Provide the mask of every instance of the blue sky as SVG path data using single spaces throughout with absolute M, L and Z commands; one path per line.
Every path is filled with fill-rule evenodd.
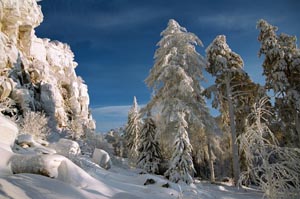
M 76 70 L 77 74 L 83 78 L 88 86 L 93 116 L 97 122 L 97 130 L 102 132 L 126 123 L 128 109 L 132 104 L 133 96 L 136 96 L 139 104 L 145 104 L 149 101 L 151 92 L 146 86 L 144 82 L 153 64 L 153 57 L 157 43 L 160 39 L 160 32 L 165 29 L 169 19 L 174 19 L 189 31 L 195 33 L 203 42 L 205 48 L 198 48 L 198 52 L 204 56 L 204 50 L 218 34 L 223 34 L 227 36 L 227 41 L 232 50 L 241 55 L 245 64 L 245 69 L 254 81 L 263 83 L 262 69 L 261 64 L 263 60 L 258 58 L 259 44 L 257 40 L 258 32 L 256 25 L 257 20 L 262 18 L 279 27 L 279 31 L 299 37 L 300 29 L 299 21 L 300 17 L 300 1 L 296 0 L 214 0 L 150 0 L 146 1 L 142 0 L 44 0 L 40 3 L 44 16 L 44 22 L 35 30 L 38 37 L 45 37 L 69 44 L 75 55 L 75 61 L 79 64 Z M 209 85 L 209 82 L 202 85 Z

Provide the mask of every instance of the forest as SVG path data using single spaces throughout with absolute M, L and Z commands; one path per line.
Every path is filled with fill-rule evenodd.
M 136 98 L 128 115 L 128 122 L 124 136 L 128 152 L 128 156 L 132 163 L 148 172 L 162 174 L 174 182 L 183 181 L 187 183 L 192 183 L 195 176 L 214 182 L 222 177 L 231 176 L 236 185 L 246 185 L 255 184 L 261 187 L 268 198 L 274 198 L 283 193 L 292 195 L 299 192 L 300 150 L 300 122 L 299 118 L 300 98 L 300 52 L 296 44 L 296 37 L 288 35 L 284 33 L 278 34 L 276 27 L 263 20 L 257 21 L 258 40 L 261 44 L 258 55 L 264 58 L 263 66 L 263 74 L 265 78 L 265 85 L 255 84 L 243 69 L 243 60 L 237 53 L 232 51 L 226 41 L 226 35 L 218 35 L 206 49 L 206 57 L 201 56 L 196 50 L 196 45 L 202 46 L 201 40 L 194 34 L 189 32 L 175 21 L 171 19 L 166 29 L 162 31 L 160 40 L 154 56 L 155 62 L 145 82 L 153 91 L 152 100 L 139 111 Z M 215 78 L 214 84 L 205 89 L 200 85 L 203 78 L 203 69 Z M 212 106 L 220 111 L 220 116 L 215 118 L 211 116 L 205 100 L 212 99 Z

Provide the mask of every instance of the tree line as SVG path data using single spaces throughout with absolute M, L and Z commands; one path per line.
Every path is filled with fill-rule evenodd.
M 241 56 L 231 50 L 224 35 L 218 35 L 206 49 L 205 58 L 196 51 L 196 46 L 204 46 L 197 36 L 178 24 L 175 20 L 171 19 L 166 29 L 161 32 L 161 38 L 154 56 L 154 64 L 145 82 L 152 91 L 152 97 L 146 106 L 139 110 L 136 99 L 128 115 L 128 122 L 125 133 L 128 150 L 128 156 L 133 165 L 143 169 L 147 172 L 163 174 L 173 182 L 183 181 L 190 185 L 197 170 L 198 176 L 209 177 L 212 182 L 225 175 L 232 177 L 236 185 L 253 183 L 260 186 L 268 198 L 275 198 L 284 193 L 289 193 L 291 197 L 299 197 L 300 167 L 300 123 L 299 119 L 300 109 L 300 51 L 296 44 L 296 37 L 282 33 L 278 35 L 276 27 L 263 20 L 257 21 L 257 28 L 259 32 L 258 40 L 260 44 L 259 55 L 264 58 L 262 66 L 265 79 L 265 85 L 254 83 L 243 68 L 244 64 Z M 205 89 L 201 85 L 204 69 L 214 77 L 214 84 Z M 215 118 L 211 116 L 205 99 L 212 99 L 212 107 L 220 111 L 220 116 Z

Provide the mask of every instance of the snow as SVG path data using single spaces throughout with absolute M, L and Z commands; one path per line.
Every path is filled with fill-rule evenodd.
M 0 114 L 0 136 L 1 134 L 0 144 L 7 147 L 5 148 L 10 148 L 6 146 L 10 146 L 14 143 L 14 141 L 18 133 L 18 129 L 16 125 L 12 122 Z
M 93 156 L 92 158 L 95 163 L 99 165 L 103 168 L 107 169 L 111 168 L 111 160 L 109 154 L 105 151 L 101 149 L 95 148 L 94 153 L 93 151 Z
M 64 156 L 48 154 L 41 155 L 23 154 L 21 155 L 13 153 L 10 148 L 12 139 L 8 139 L 5 143 L 1 139 L 0 148 L 0 198 L 29 199 L 55 199 L 59 198 L 74 199 L 106 199 L 110 198 L 115 199 L 145 199 L 149 198 L 164 199 L 176 199 L 182 195 L 182 198 L 189 199 L 203 198 L 208 199 L 218 198 L 223 199 L 251 199 L 261 198 L 262 194 L 256 192 L 251 190 L 246 191 L 224 185 L 214 185 L 197 181 L 193 184 L 189 185 L 172 183 L 162 176 L 146 174 L 139 174 L 142 170 L 134 169 L 124 169 L 118 166 L 114 166 L 109 170 L 105 170 L 98 167 L 93 167 L 93 169 L 83 169 L 76 165 L 70 160 Z M 9 134 L 18 130 L 13 123 L 0 115 L 1 124 L 0 135 Z M 46 170 L 49 177 L 37 174 L 42 169 Z M 152 179 L 156 182 L 154 184 L 144 185 L 147 179 Z M 169 183 L 169 189 L 161 186 Z
M 49 199 L 65 198 L 92 199 L 103 199 L 107 198 L 120 199 L 137 199 L 145 198 L 168 199 L 177 198 L 181 193 L 185 199 L 204 198 L 236 199 L 261 198 L 261 194 L 254 191 L 237 190 L 237 188 L 224 185 L 214 185 L 197 181 L 193 185 L 177 184 L 170 182 L 161 176 L 146 174 L 138 174 L 141 170 L 127 170 L 115 166 L 110 170 L 97 169 L 88 173 L 63 156 L 55 155 L 43 155 L 47 157 L 45 160 L 52 170 L 57 169 L 57 177 L 51 178 L 40 175 L 25 173 L 17 174 L 5 173 L 3 169 L 9 160 L 11 156 L 15 156 L 13 153 L 3 149 L 1 144 L 0 149 L 0 155 L 2 159 L 0 167 L 0 198 Z M 144 185 L 147 179 L 153 179 L 157 183 L 149 185 Z M 167 183 L 170 185 L 170 188 L 164 188 L 161 186 Z M 36 165 L 35 161 L 31 161 L 32 166 Z M 23 160 L 19 165 L 25 164 Z
M 0 198 L 47 199 L 67 198 L 86 199 L 104 199 L 108 198 L 117 199 L 137 199 L 141 198 L 172 199 L 176 199 L 180 197 L 187 199 L 203 198 L 208 199 L 218 198 L 223 199 L 240 199 L 261 198 L 262 194 L 252 191 L 237 190 L 237 188 L 224 185 L 214 185 L 197 181 L 193 184 L 189 185 L 172 183 L 162 176 L 146 174 L 139 174 L 142 170 L 132 169 L 124 169 L 118 166 L 114 166 L 109 170 L 105 170 L 95 166 L 91 169 L 81 168 L 64 156 L 54 154 L 23 154 L 21 155 L 13 153 L 10 148 L 16 138 L 18 130 L 14 123 L 0 115 L 0 136 L 8 139 L 1 139 L 0 146 L 0 155 L 1 159 L 0 166 Z M 155 184 L 143 185 L 149 179 L 153 179 Z M 27 136 L 23 136 L 23 141 L 33 140 Z M 161 187 L 169 183 L 169 188 Z M 46 176 L 38 174 L 46 174 Z
M 57 153 L 66 157 L 68 157 L 70 158 L 80 154 L 81 152 L 79 145 L 77 142 L 71 140 L 65 139 L 61 138 L 63 139 L 59 139 L 59 141 L 54 143 L 51 143 L 50 146 L 51 148 L 55 149 Z

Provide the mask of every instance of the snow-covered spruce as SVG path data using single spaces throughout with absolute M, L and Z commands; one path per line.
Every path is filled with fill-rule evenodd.
M 188 126 L 186 121 L 185 120 L 185 114 L 182 112 L 178 112 L 177 115 L 177 126 L 178 132 L 175 138 L 173 155 L 171 159 L 169 168 L 165 173 L 164 175 L 170 180 L 174 182 L 177 182 L 182 181 L 188 184 L 192 183 L 193 179 L 191 175 L 195 172 L 193 165 L 193 161 L 191 155 L 192 147 L 189 140 L 188 134 L 186 130 Z
M 161 161 L 161 155 L 158 143 L 156 139 L 156 126 L 154 121 L 149 115 L 149 117 L 145 119 L 143 127 L 141 131 L 139 141 L 140 141 L 139 150 L 138 148 L 139 155 L 137 163 L 137 167 L 141 168 L 150 173 L 158 173 L 159 171 L 159 165 Z
M 136 97 L 134 97 L 133 104 L 128 114 L 128 120 L 127 125 L 125 131 L 125 138 L 127 143 L 128 151 L 128 157 L 133 160 L 137 158 L 138 152 L 138 146 L 139 142 L 138 140 L 140 132 L 141 124 L 140 117 L 139 119 L 140 114 L 139 113 L 138 106 L 137 102 Z
M 200 54 L 196 52 L 195 46 L 197 45 L 202 46 L 202 42 L 195 34 L 188 32 L 185 28 L 180 26 L 175 20 L 170 19 L 167 28 L 161 32 L 162 38 L 158 43 L 159 48 L 156 51 L 154 56 L 155 60 L 155 64 L 151 70 L 149 75 L 145 81 L 148 86 L 153 89 L 153 96 L 151 100 L 142 111 L 142 113 L 152 112 L 156 114 L 154 118 L 156 119 L 159 135 L 159 141 L 162 151 L 163 158 L 169 160 L 172 156 L 171 152 L 173 147 L 174 138 L 178 136 L 179 130 L 176 126 L 178 124 L 177 117 L 177 113 L 182 112 L 185 114 L 190 135 L 198 136 L 199 130 L 207 127 L 207 119 L 210 118 L 205 102 L 202 95 L 202 88 L 198 81 L 203 79 L 202 69 L 203 70 L 205 66 L 205 60 Z

